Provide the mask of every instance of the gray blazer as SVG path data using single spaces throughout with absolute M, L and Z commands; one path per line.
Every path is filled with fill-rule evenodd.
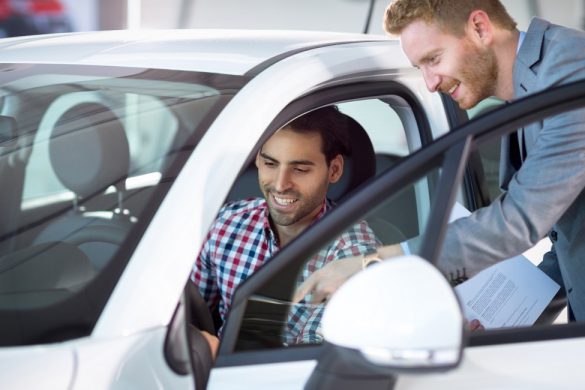
M 585 108 L 553 117 L 526 127 L 518 131 L 519 136 L 525 139 L 526 155 L 519 170 L 515 170 L 510 161 L 509 143 L 503 141 L 500 178 L 502 188 L 507 191 L 489 206 L 476 211 L 469 217 L 456 221 L 449 225 L 439 261 L 439 266 L 447 275 L 464 267 L 470 276 L 497 261 L 518 255 L 534 245 L 552 230 L 553 249 L 545 258 L 542 268 L 561 284 L 565 289 L 576 319 L 585 321 L 585 191 Z M 585 78 L 585 33 L 549 23 L 536 17 L 531 23 L 516 58 L 513 75 L 515 96 L 519 98 L 567 82 Z

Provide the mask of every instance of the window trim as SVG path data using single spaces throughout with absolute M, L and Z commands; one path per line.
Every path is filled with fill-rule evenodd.
M 379 176 L 383 181 L 376 179 L 374 183 L 356 192 L 354 196 L 344 202 L 344 207 L 327 215 L 329 222 L 323 227 L 321 222 L 311 228 L 311 235 L 302 240 L 295 240 L 284 248 L 268 263 L 243 283 L 235 292 L 223 333 L 223 337 L 218 357 L 218 365 L 227 366 L 237 363 L 239 354 L 245 353 L 249 355 L 268 351 L 257 351 L 239 352 L 234 350 L 248 299 L 254 291 L 272 279 L 274 274 L 291 264 L 300 252 L 317 251 L 322 245 L 323 237 L 333 237 L 343 231 L 342 227 L 352 223 L 356 214 L 363 214 L 369 209 L 369 205 L 375 198 L 379 203 L 388 196 L 384 183 L 389 181 L 396 182 L 393 187 L 399 187 L 412 182 L 414 176 L 411 169 L 419 164 L 411 162 L 407 164 L 402 175 L 394 174 L 395 170 L 387 171 Z M 349 100 L 372 98 L 395 95 L 404 99 L 411 107 L 418 126 L 423 147 L 432 137 L 429 122 L 421 105 L 409 89 L 396 81 L 378 82 L 363 82 L 326 88 L 313 92 L 294 101 L 273 120 L 255 149 L 248 158 L 250 162 L 260 145 L 277 129 L 286 124 L 289 120 L 314 108 Z M 439 159 L 435 158 L 418 168 L 416 172 L 426 171 L 441 163 Z M 294 353 L 298 360 L 304 360 L 315 354 Z M 259 362 L 271 362 L 269 352 L 265 358 L 259 358 Z M 423 159 L 429 154 L 423 151 Z M 309 351 L 308 347 L 298 349 Z M 320 349 L 321 345 L 312 347 Z M 282 353 L 283 349 L 277 349 Z

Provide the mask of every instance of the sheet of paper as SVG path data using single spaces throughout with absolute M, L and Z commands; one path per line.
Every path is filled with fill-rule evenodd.
M 454 288 L 463 306 L 465 316 L 469 320 L 478 319 L 486 329 L 505 327 L 526 326 L 532 325 L 540 315 L 561 287 L 524 256 L 521 255 L 498 263 L 482 271 L 465 282 Z M 451 214 L 451 221 L 468 215 L 471 213 L 457 202 Z
M 517 256 L 487 268 L 465 282 L 454 288 L 459 297 L 464 309 L 465 317 L 469 320 L 478 319 L 486 329 L 506 327 L 529 326 L 533 324 L 550 302 L 559 289 L 559 285 L 550 278 L 523 256 Z

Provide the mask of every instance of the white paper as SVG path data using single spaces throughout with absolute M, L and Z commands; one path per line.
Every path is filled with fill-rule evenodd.
M 478 319 L 486 329 L 506 327 L 529 326 L 533 324 L 548 305 L 559 289 L 560 286 L 523 256 L 518 256 L 498 263 L 482 271 L 465 282 L 454 288 L 463 306 L 465 317 L 469 320 Z
M 478 319 L 486 329 L 506 327 L 529 326 L 535 322 L 561 287 L 524 256 L 520 255 L 510 259 L 502 261 L 482 271 L 465 282 L 454 288 L 463 306 L 465 317 L 469 320 Z M 470 214 L 468 210 L 456 202 L 451 215 L 451 221 Z

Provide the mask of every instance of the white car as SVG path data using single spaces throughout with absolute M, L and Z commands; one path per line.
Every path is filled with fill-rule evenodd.
M 472 210 L 487 204 L 497 195 L 498 138 L 531 121 L 584 105 L 585 83 L 575 84 L 501 108 L 451 132 L 469 119 L 449 98 L 428 92 L 420 72 L 410 65 L 397 42 L 382 36 L 300 32 L 184 30 L 166 31 L 78 33 L 4 39 L 0 41 L 0 351 L 0 389 L 100 389 L 377 388 L 416 389 L 461 388 L 507 388 L 522 389 L 583 388 L 585 377 L 578 360 L 585 348 L 585 325 L 552 323 L 558 312 L 552 306 L 533 327 L 467 333 L 454 291 L 433 266 L 442 233 L 455 200 Z M 262 142 L 275 130 L 302 113 L 333 103 L 355 120 L 352 158 L 342 184 L 334 186 L 330 195 L 339 205 L 277 254 L 235 292 L 215 363 L 210 360 L 208 348 L 195 327 L 216 329 L 188 277 L 208 230 L 225 200 L 258 194 L 252 162 Z M 424 233 L 422 250 L 402 268 L 405 258 L 356 275 L 334 296 L 323 320 L 326 344 L 285 345 L 280 334 L 299 272 L 306 259 L 356 221 L 365 218 L 384 243 L 394 243 Z

